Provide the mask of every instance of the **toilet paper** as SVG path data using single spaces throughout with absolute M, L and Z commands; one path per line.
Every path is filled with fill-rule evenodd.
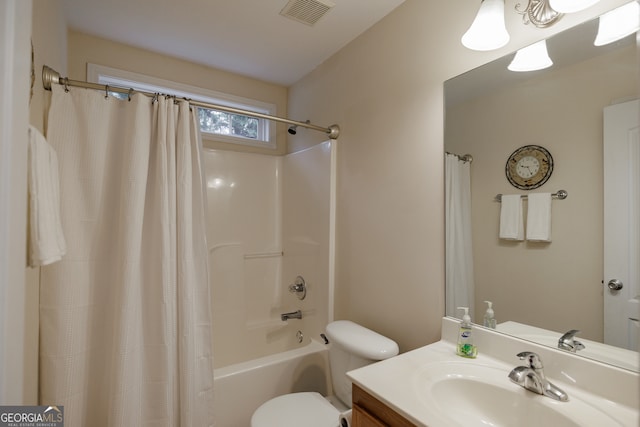
M 339 421 L 339 427 L 351 427 L 352 417 L 352 410 L 348 410 L 340 414 Z

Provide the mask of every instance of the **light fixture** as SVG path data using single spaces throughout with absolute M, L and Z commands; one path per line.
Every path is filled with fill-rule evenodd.
M 464 46 L 470 49 L 480 51 L 486 51 L 500 48 L 507 44 L 510 38 L 505 26 L 504 7 L 504 0 L 482 0 L 479 10 L 471 26 L 463 36 L 461 41 Z
M 538 42 L 517 51 L 512 61 L 508 67 L 510 71 L 522 72 L 538 70 L 550 67 L 553 63 L 549 56 L 547 51 L 546 40 L 542 40 Z
M 515 7 L 516 12 L 522 15 L 523 24 L 527 25 L 530 23 L 539 28 L 545 28 L 551 26 L 561 18 L 563 14 L 553 9 L 549 4 L 549 0 L 529 0 L 525 8 L 523 10 L 521 3 L 517 3 Z
M 597 3 L 600 0 L 549 0 L 549 4 L 551 8 L 558 12 L 563 13 L 572 13 L 580 11 L 585 9 Z
M 594 44 L 596 46 L 602 46 L 614 42 L 635 32 L 640 28 L 640 4 L 636 1 L 632 1 L 600 16 L 598 31 Z

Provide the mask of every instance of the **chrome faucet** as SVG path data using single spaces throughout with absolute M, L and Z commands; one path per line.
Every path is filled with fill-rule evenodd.
M 580 331 L 574 329 L 567 332 L 559 339 L 558 344 L 558 348 L 569 351 L 574 353 L 578 350 L 584 349 L 585 347 L 582 343 L 573 337 Z
M 290 319 L 302 319 L 302 314 L 301 310 L 298 310 L 294 312 L 284 313 L 281 314 L 281 319 L 282 321 L 286 321 Z
M 556 400 L 565 402 L 569 400 L 568 395 L 559 388 L 546 379 L 543 369 L 542 361 L 536 353 L 530 352 L 521 352 L 516 355 L 522 360 L 527 360 L 529 366 L 518 366 L 511 371 L 508 376 L 511 381 L 523 387 L 528 390 L 551 398 Z

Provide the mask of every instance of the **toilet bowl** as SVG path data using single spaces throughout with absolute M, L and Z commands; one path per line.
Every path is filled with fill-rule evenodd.
M 341 412 L 351 408 L 352 403 L 351 392 L 351 382 L 345 374 L 349 371 L 397 355 L 399 350 L 397 344 L 390 339 L 350 321 L 341 320 L 327 324 L 326 333 L 330 343 L 329 352 L 330 368 L 334 395 L 326 398 L 316 392 L 304 392 L 288 394 L 276 397 L 262 404 L 254 413 L 251 419 L 251 427 L 337 427 Z

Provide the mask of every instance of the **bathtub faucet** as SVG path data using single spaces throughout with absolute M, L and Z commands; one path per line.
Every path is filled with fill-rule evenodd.
M 302 319 L 302 314 L 301 310 L 298 310 L 294 312 L 285 313 L 281 314 L 281 320 L 284 321 L 295 318 L 296 319 Z

